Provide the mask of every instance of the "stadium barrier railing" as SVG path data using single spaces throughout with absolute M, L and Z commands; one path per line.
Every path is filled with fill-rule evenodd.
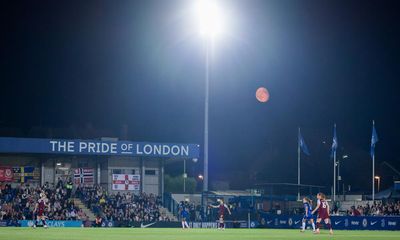
M 400 216 L 331 216 L 331 221 L 333 229 L 342 230 L 400 230 Z M 264 228 L 294 229 L 300 229 L 303 216 L 301 215 L 279 215 L 263 213 L 260 213 L 259 220 L 259 227 Z

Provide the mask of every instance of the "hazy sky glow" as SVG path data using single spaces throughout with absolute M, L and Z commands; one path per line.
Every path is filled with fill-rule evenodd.
M 361 189 L 369 189 L 371 167 L 369 153 L 371 122 L 375 118 L 379 139 L 376 149 L 377 165 L 386 160 L 399 168 L 400 128 L 398 81 L 400 72 L 400 47 L 399 6 L 388 1 L 288 1 L 243 0 L 222 2 L 231 17 L 226 35 L 215 43 L 211 64 L 210 107 L 210 179 L 229 179 L 234 187 L 247 187 L 256 180 L 294 182 L 297 178 L 297 128 L 302 126 L 302 133 L 311 153 L 303 162 L 304 183 L 331 185 L 331 161 L 329 157 L 333 123 L 337 123 L 339 155 L 348 154 L 342 170 L 344 182 Z M 189 1 L 148 1 L 113 1 L 47 2 L 3 3 L 1 9 L 1 51 L 0 128 L 21 128 L 26 135 L 33 126 L 63 127 L 92 125 L 96 128 L 118 131 L 123 123 L 129 126 L 128 139 L 142 141 L 188 142 L 203 144 L 204 86 L 204 44 L 188 15 Z M 267 103 L 259 103 L 255 97 L 255 90 L 261 86 L 267 87 L 271 96 Z M 392 185 L 389 173 L 381 179 L 383 186 Z M 194 167 L 196 172 L 201 171 L 201 161 Z M 377 174 L 385 174 L 386 170 L 377 168 Z M 244 174 L 239 182 L 238 174 Z

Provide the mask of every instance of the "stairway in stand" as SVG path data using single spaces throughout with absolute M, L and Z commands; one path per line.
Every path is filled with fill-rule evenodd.
M 90 221 L 94 221 L 96 217 L 92 211 L 86 207 L 86 205 L 78 198 L 73 198 L 74 205 L 81 209 L 82 209 L 82 210 L 86 215 L 87 216 L 88 216 Z
M 163 207 L 159 207 L 160 212 L 161 216 L 165 216 L 169 218 L 172 221 L 178 221 L 177 217 L 170 212 L 169 211 L 168 209 Z

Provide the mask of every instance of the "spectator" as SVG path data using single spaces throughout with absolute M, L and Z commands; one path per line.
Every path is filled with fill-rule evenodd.
M 72 191 L 73 187 L 73 183 L 71 179 L 72 178 L 69 178 L 67 184 L 66 182 L 67 197 L 68 198 L 72 197 L 71 196 Z
M 358 211 L 359 210 L 354 207 L 356 206 L 352 206 L 351 209 L 351 215 L 354 216 L 361 216 L 361 213 Z
M 65 185 L 64 184 L 61 178 L 59 176 L 58 181 L 56 187 L 57 188 L 61 188 Z
M 101 227 L 102 225 L 103 220 L 101 216 L 99 215 L 97 215 L 95 221 L 95 227 Z

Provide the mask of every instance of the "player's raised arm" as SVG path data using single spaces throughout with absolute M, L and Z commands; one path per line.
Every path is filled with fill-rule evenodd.
M 313 215 L 319 208 L 320 206 L 320 201 L 317 201 L 317 206 L 316 207 L 312 212 Z
M 330 206 L 326 201 L 327 211 L 328 216 L 330 216 Z
M 226 208 L 229 214 L 230 216 L 231 214 L 231 212 L 228 206 L 225 204 L 225 208 Z

